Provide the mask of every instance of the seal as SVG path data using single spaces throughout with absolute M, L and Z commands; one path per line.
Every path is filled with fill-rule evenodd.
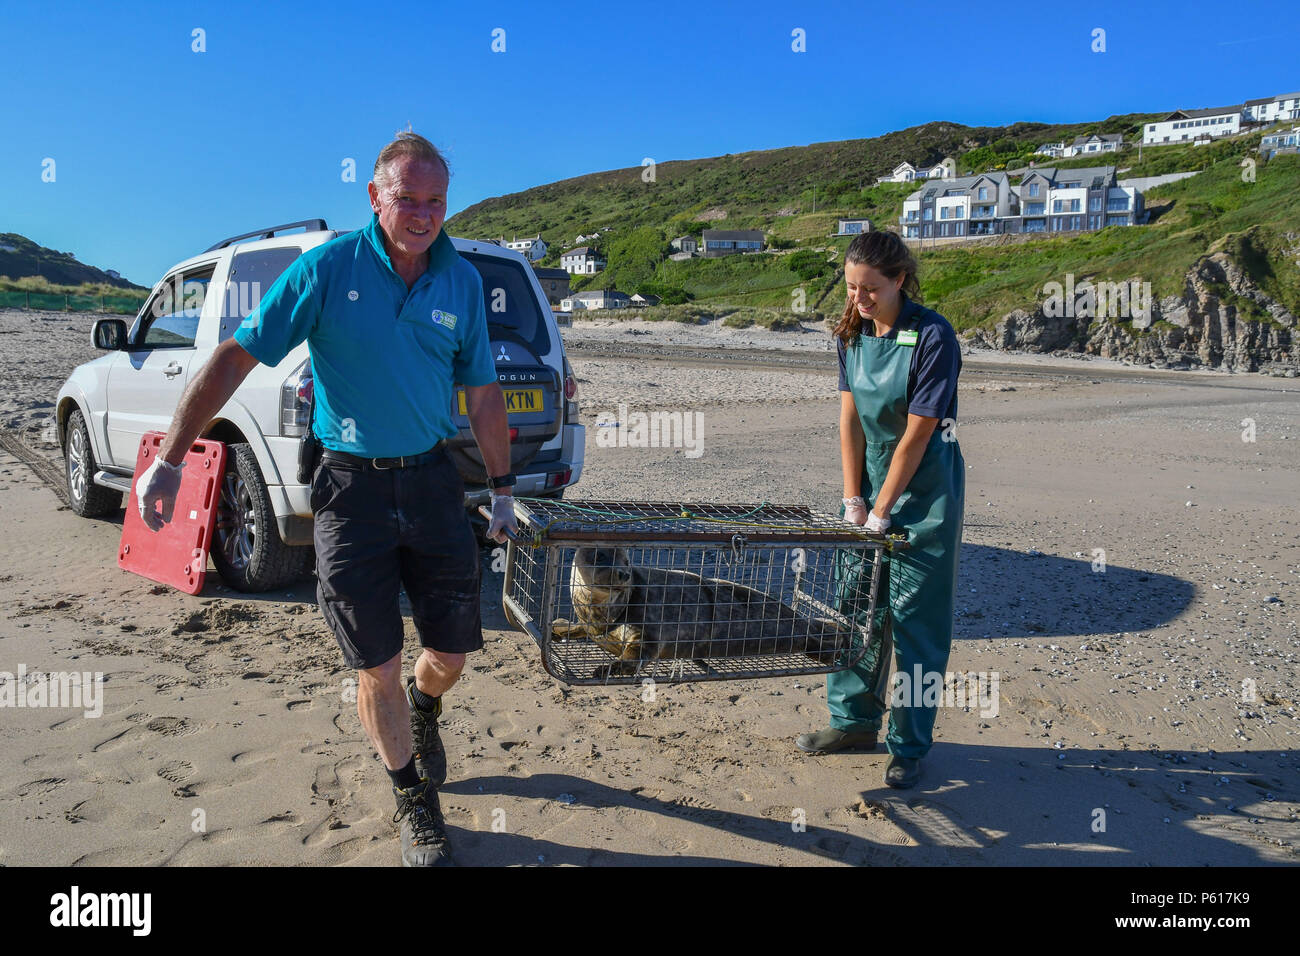
M 563 639 L 587 638 L 616 659 L 603 675 L 634 674 L 649 660 L 727 658 L 780 654 L 802 654 L 828 666 L 849 643 L 849 632 L 831 619 L 801 617 L 795 610 L 761 591 L 718 578 L 705 579 L 693 572 L 632 565 L 625 549 L 610 547 L 581 547 L 575 551 L 570 578 L 570 591 L 576 622 L 561 618 L 552 622 L 551 635 Z

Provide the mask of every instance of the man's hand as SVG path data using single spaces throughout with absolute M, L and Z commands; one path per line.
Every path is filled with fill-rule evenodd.
M 157 532 L 172 518 L 175 502 L 181 483 L 181 473 L 185 462 L 175 466 L 168 464 L 159 453 L 137 481 L 135 490 L 142 520 L 151 531 Z M 155 508 L 155 503 L 162 503 L 161 518 Z
M 518 532 L 517 522 L 514 511 L 514 500 L 512 495 L 495 495 L 491 496 L 491 518 L 487 533 L 488 538 L 498 543 L 504 543 L 507 539 L 506 530 L 513 534 Z
M 848 523 L 859 526 L 867 522 L 867 510 L 864 500 L 860 495 L 855 497 L 842 499 L 845 510 L 844 519 Z

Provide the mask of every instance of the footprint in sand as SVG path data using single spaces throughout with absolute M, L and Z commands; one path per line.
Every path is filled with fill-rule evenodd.
M 180 717 L 156 717 L 145 725 L 146 729 L 164 736 L 174 737 L 190 735 L 198 732 L 200 728 L 190 722 L 188 718 Z
M 309 699 L 298 699 L 286 702 L 285 707 L 290 711 L 303 711 L 311 709 L 313 701 Z
M 485 731 L 488 736 L 495 739 L 511 736 L 518 730 L 518 726 L 505 711 L 498 710 L 491 713 L 485 727 Z
M 157 776 L 174 784 L 180 784 L 194 775 L 194 766 L 187 760 L 173 760 L 162 765 L 157 771 Z
M 53 792 L 67 782 L 64 778 L 48 777 L 27 782 L 19 786 L 15 792 L 17 797 L 22 798 L 30 796 L 43 796 Z

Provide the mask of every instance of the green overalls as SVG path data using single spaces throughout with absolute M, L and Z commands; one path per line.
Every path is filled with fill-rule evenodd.
M 884 557 L 873 639 L 857 666 L 827 675 L 827 695 L 831 727 L 848 731 L 879 730 L 890 695 L 888 681 L 891 639 L 898 672 L 908 674 L 919 705 L 918 672 L 945 674 L 952 640 L 958 558 L 963 522 L 965 464 L 956 440 L 945 441 L 942 421 L 934 430 L 916 472 L 890 515 L 893 527 L 907 528 L 911 547 Z M 905 432 L 908 412 L 908 378 L 916 337 L 904 334 L 917 326 L 916 305 L 905 299 L 893 334 L 904 338 L 862 335 L 845 350 L 847 378 L 866 440 L 861 494 L 870 509 L 885 480 L 896 445 Z M 909 693 L 903 706 L 891 706 L 886 746 L 892 755 L 921 758 L 930 750 L 936 707 L 913 706 L 913 694 Z M 840 610 L 866 625 L 866 594 L 871 566 L 842 551 L 837 564 L 837 594 Z

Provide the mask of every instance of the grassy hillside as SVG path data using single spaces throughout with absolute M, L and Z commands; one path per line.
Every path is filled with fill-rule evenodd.
M 961 172 L 1024 166 L 1037 145 L 1096 131 L 1136 136 L 1147 116 L 1134 114 L 1076 127 L 1023 123 L 1004 128 L 970 128 L 938 122 L 877 138 L 658 164 L 655 183 L 642 182 L 640 167 L 594 174 L 479 203 L 452 218 L 449 228 L 458 235 L 542 234 L 552 248 L 546 264 L 555 263 L 577 233 L 599 229 L 609 268 L 596 276 L 574 278 L 574 289 L 608 287 L 661 294 L 708 309 L 790 309 L 795 290 L 803 289 L 805 307 L 837 312 L 843 291 L 837 265 L 849 240 L 831 238 L 837 217 L 866 216 L 884 228 L 893 225 L 913 184 L 874 183 L 903 159 L 925 164 L 953 155 Z M 1286 155 L 1264 165 L 1255 154 L 1261 132 L 1200 146 L 1172 145 L 1141 149 L 1127 147 L 1118 154 L 1058 161 L 1035 157 L 1038 166 L 1076 167 L 1113 163 L 1128 178 L 1199 169 L 1198 176 L 1146 192 L 1152 224 L 1001 245 L 958 244 L 919 251 L 924 299 L 962 329 L 991 323 L 1016 307 L 1033 307 L 1045 283 L 1066 277 L 1149 281 L 1156 298 L 1183 292 L 1187 269 L 1204 254 L 1226 250 L 1263 290 L 1300 314 L 1300 278 L 1294 265 L 1300 221 L 1300 159 Z M 710 260 L 668 261 L 669 239 L 708 227 L 764 229 L 770 252 Z M 1257 160 L 1255 182 L 1243 181 L 1241 163 L 1248 156 Z
M 1095 132 L 1136 134 L 1150 114 L 1130 114 L 1092 123 L 1065 125 L 1019 123 L 1006 127 L 971 127 L 939 121 L 873 138 L 741 153 L 706 159 L 658 162 L 654 182 L 644 182 L 642 166 L 595 173 L 480 202 L 448 220 L 451 233 L 469 237 L 542 235 L 552 251 L 543 264 L 555 264 L 577 235 L 601 231 L 601 246 L 636 229 L 650 227 L 669 239 L 707 227 L 775 229 L 777 237 L 806 243 L 829 235 L 836 216 L 897 217 L 897 204 L 909 189 L 877 190 L 874 182 L 904 160 L 921 165 L 933 164 L 950 155 L 957 160 L 960 172 L 967 170 L 966 157 L 980 160 L 984 153 L 1000 162 L 1026 156 L 1039 144 Z
M 54 286 L 80 287 L 86 284 L 109 287 L 112 292 L 126 289 L 148 291 L 127 280 L 110 276 L 101 269 L 78 262 L 73 254 L 48 249 L 21 235 L 10 233 L 0 234 L 0 279 L 13 281 L 29 277 L 42 278 Z
M 1201 256 L 1223 250 L 1268 294 L 1300 315 L 1300 273 L 1295 264 L 1300 245 L 1300 156 L 1280 156 L 1257 168 L 1255 182 L 1244 182 L 1238 156 L 1226 155 L 1199 175 L 1147 192 L 1147 204 L 1160 214 L 1150 226 L 1113 227 L 1090 234 L 1000 246 L 950 246 L 923 250 L 918 257 L 925 300 L 961 329 L 990 324 L 1012 309 L 1031 306 L 1042 297 L 1041 289 L 1048 281 L 1063 282 L 1066 273 L 1116 282 L 1134 278 L 1151 283 L 1153 298 L 1183 293 L 1187 269 Z

